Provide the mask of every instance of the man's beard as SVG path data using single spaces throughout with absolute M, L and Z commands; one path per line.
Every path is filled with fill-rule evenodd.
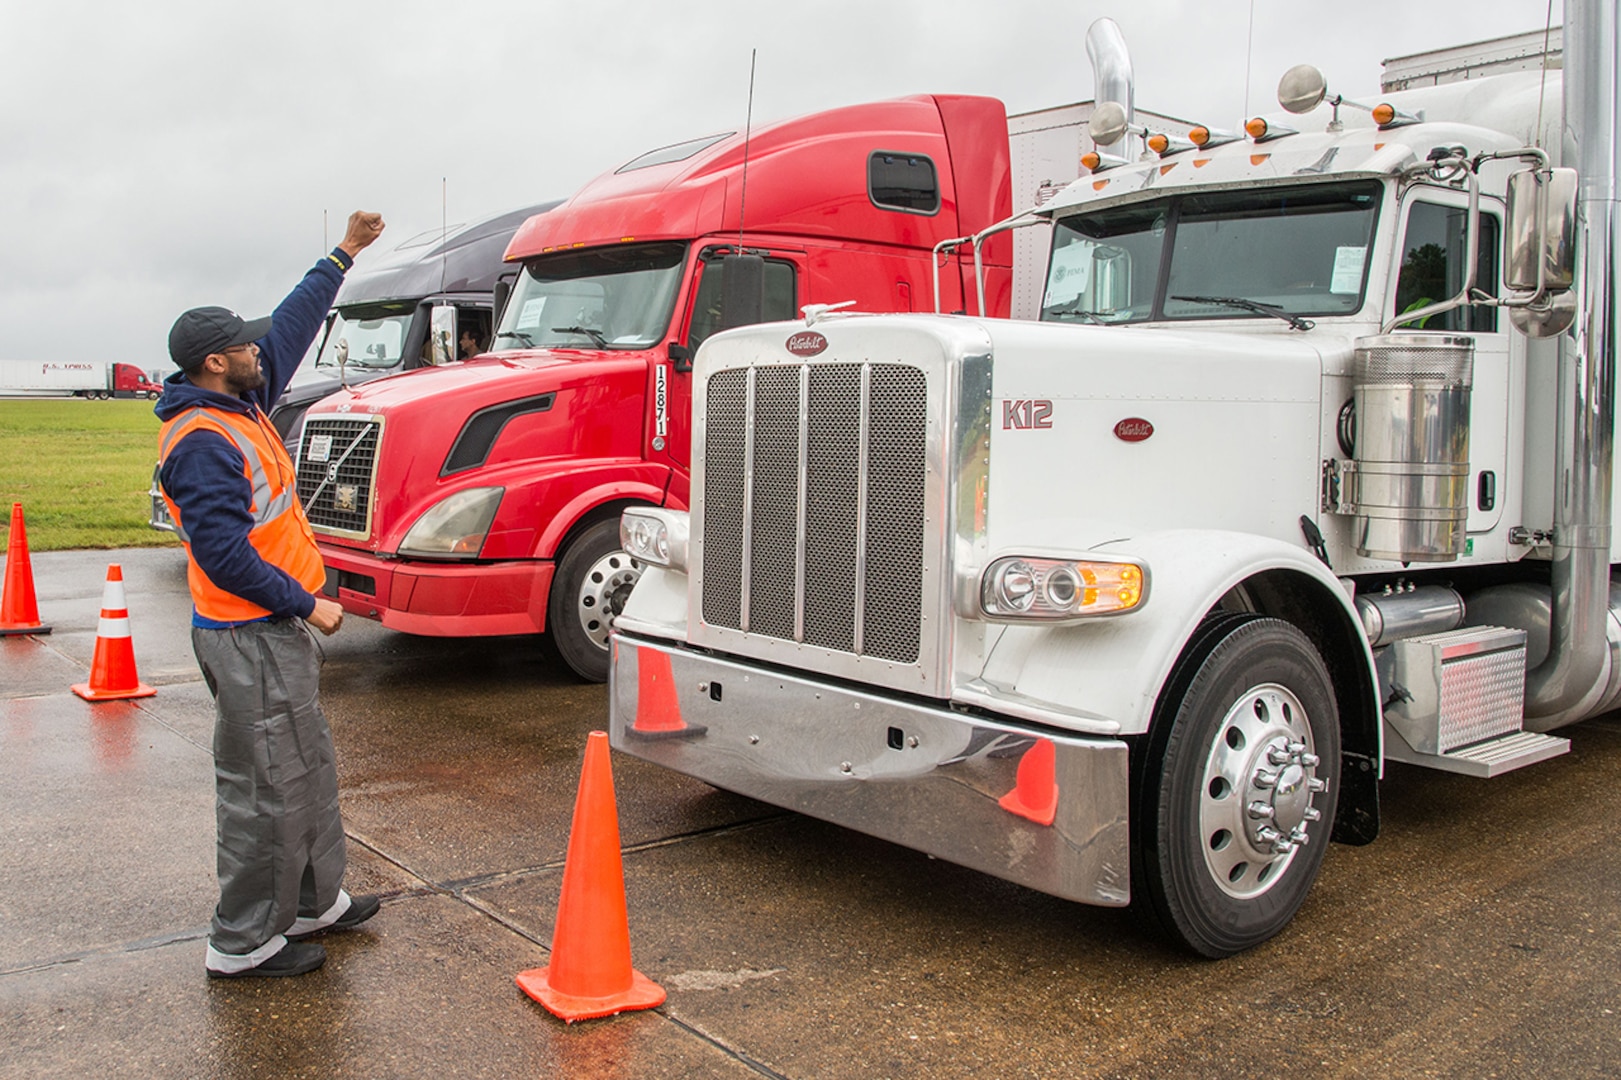
M 226 374 L 226 382 L 229 393 L 235 397 L 263 387 L 267 382 L 257 361 L 252 361 L 240 367 L 232 363 Z

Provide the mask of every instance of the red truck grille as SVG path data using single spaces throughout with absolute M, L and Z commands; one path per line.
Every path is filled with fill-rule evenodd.
M 304 424 L 298 462 L 297 491 L 311 525 L 316 531 L 361 538 L 369 536 L 374 492 L 374 473 L 381 426 L 377 418 L 331 418 L 307 417 Z
M 909 664 L 919 661 L 925 518 L 927 380 L 921 369 L 899 364 L 826 363 L 737 369 L 716 373 L 707 383 L 702 510 L 702 613 L 709 624 L 832 650 Z

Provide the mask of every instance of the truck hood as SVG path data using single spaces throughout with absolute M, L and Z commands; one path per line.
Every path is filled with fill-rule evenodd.
M 452 409 L 469 411 L 586 382 L 610 374 L 645 370 L 646 356 L 640 352 L 600 353 L 582 350 L 538 350 L 486 356 L 442 367 L 418 369 L 378 379 L 333 394 L 314 407 L 313 412 L 330 412 L 347 405 L 346 411 L 393 414 L 422 408 L 444 413 Z

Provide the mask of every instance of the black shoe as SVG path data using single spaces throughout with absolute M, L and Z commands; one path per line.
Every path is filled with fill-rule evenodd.
M 327 958 L 325 949 L 319 944 L 290 942 L 278 952 L 257 966 L 234 972 L 229 972 L 207 969 L 208 977 L 221 979 L 296 976 L 320 968 Z
M 335 922 L 325 927 L 303 934 L 287 934 L 289 941 L 302 941 L 317 934 L 350 929 L 366 921 L 376 914 L 380 908 L 380 896 L 373 894 L 350 897 L 350 906 Z

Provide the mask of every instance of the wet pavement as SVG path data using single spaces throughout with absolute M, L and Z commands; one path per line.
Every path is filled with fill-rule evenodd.
M 659 1009 L 567 1026 L 520 994 L 513 975 L 546 964 L 585 733 L 606 725 L 604 688 L 578 685 L 535 641 L 412 639 L 351 617 L 327 646 L 323 693 L 336 744 L 350 854 L 349 890 L 385 894 L 383 911 L 361 930 L 327 937 L 327 967 L 297 979 L 210 982 L 201 970 L 213 881 L 212 706 L 190 653 L 183 554 L 174 549 L 35 554 L 34 575 L 49 636 L 0 640 L 0 1078 L 101 1075 L 199 1077 L 299 1076 L 852 1077 L 1615 1076 L 1621 1025 L 1621 718 L 1613 715 L 1569 729 L 1571 755 L 1488 782 L 1391 765 L 1384 790 L 1385 834 L 1369 848 L 1331 848 L 1314 894 L 1286 933 L 1248 954 L 1215 964 L 1179 955 L 1117 911 L 1080 907 L 724 792 L 616 754 L 614 764 L 635 964 L 670 994 Z M 160 693 L 133 703 L 85 704 L 67 690 L 87 673 L 107 562 L 123 564 L 140 675 Z

